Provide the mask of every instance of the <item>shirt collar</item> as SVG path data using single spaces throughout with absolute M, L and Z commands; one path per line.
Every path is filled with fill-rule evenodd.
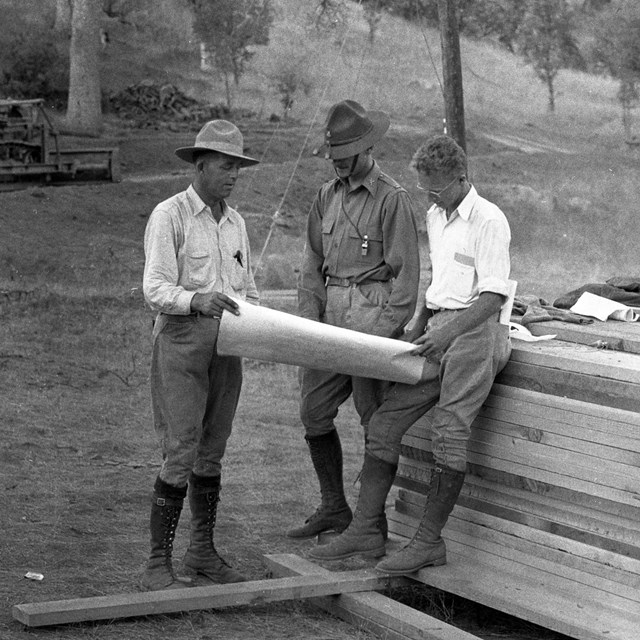
M 192 184 L 187 189 L 186 193 L 192 207 L 195 216 L 202 214 L 204 212 L 210 212 L 210 207 L 203 201 L 194 188 Z M 223 218 L 227 216 L 229 208 L 223 199 L 222 204 Z
M 368 173 L 363 176 L 360 180 L 351 182 L 351 190 L 355 190 L 360 187 L 365 187 L 374 197 L 376 192 L 378 179 L 381 173 L 381 169 L 374 160 L 371 168 Z
M 477 192 L 474 186 L 470 184 L 470 189 L 460 204 L 458 205 L 457 210 L 461 218 L 467 221 L 469 220 L 478 196 Z
M 452 213 L 451 220 L 456 212 L 464 220 L 468 222 L 478 197 L 478 193 L 473 185 L 470 185 L 470 189 L 456 209 Z M 433 204 L 427 212 L 428 214 L 438 212 L 445 216 L 447 215 L 445 209 Z

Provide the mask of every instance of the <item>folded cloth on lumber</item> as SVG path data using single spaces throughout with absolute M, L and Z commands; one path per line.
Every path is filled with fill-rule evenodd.
M 604 283 L 592 283 L 586 284 L 561 296 L 553 302 L 553 306 L 562 309 L 569 309 L 574 305 L 584 292 L 588 292 L 601 297 L 616 301 L 631 307 L 640 307 L 640 276 L 630 277 L 615 277 L 611 278 Z
M 513 315 L 522 317 L 518 319 L 519 323 L 525 326 L 532 323 L 556 320 L 578 324 L 585 324 L 592 323 L 593 319 L 573 313 L 567 310 L 558 308 L 550 304 L 545 300 L 533 295 L 523 295 L 515 297 L 512 313 Z

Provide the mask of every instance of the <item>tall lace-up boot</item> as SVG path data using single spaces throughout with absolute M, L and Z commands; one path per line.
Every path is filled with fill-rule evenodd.
M 287 537 L 301 539 L 313 538 L 320 533 L 328 531 L 335 531 L 339 533 L 345 530 L 352 519 L 352 512 L 345 498 L 343 482 L 343 463 L 341 443 L 337 432 L 334 428 L 330 433 L 315 437 L 306 437 L 315 471 L 319 480 L 321 496 L 321 504 L 302 526 L 287 531 Z
M 144 572 L 140 582 L 141 588 L 145 590 L 155 590 L 183 588 L 189 586 L 189 582 L 177 577 L 172 566 L 172 555 L 173 545 L 187 487 L 180 488 L 167 484 L 158 477 L 155 482 L 151 508 L 150 524 L 151 544 L 151 552 Z
M 446 550 L 445 543 L 440 534 L 447 521 L 460 493 L 464 481 L 465 473 L 442 466 L 436 466 L 432 472 L 425 510 L 418 528 L 411 541 L 395 554 L 376 565 L 376 570 L 392 575 L 402 575 L 415 572 L 424 567 L 442 565 L 446 563 Z
M 216 583 L 233 583 L 246 581 L 245 577 L 227 563 L 218 553 L 214 545 L 214 535 L 220 491 L 220 476 L 205 477 L 192 474 L 189 483 L 189 503 L 192 515 L 191 522 L 190 544 L 184 558 L 184 564 L 191 576 L 201 575 Z
M 342 534 L 327 544 L 315 547 L 309 553 L 310 557 L 320 560 L 338 560 L 357 555 L 375 558 L 381 557 L 385 552 L 385 532 L 381 530 L 381 517 L 384 512 L 385 501 L 396 474 L 397 465 L 391 464 L 365 453 L 364 462 L 360 477 L 361 482 L 359 498 L 352 522 Z

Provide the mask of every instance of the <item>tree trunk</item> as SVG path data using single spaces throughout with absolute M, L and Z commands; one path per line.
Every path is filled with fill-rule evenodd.
M 555 97 L 554 82 L 552 77 L 547 77 L 548 97 L 548 106 L 549 112 L 554 113 L 555 111 Z
M 84 135 L 99 135 L 102 124 L 101 99 L 101 89 L 99 73 L 99 62 L 100 40 L 99 22 L 100 0 L 72 0 L 70 59 L 70 72 L 68 102 L 66 118 L 66 128 L 76 133 Z
M 54 28 L 54 31 L 59 32 L 68 32 L 70 28 L 71 16 L 71 0 L 56 0 Z

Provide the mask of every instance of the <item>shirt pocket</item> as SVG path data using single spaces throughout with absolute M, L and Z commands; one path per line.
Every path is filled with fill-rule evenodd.
M 332 235 L 335 225 L 335 217 L 331 216 L 327 217 L 325 216 L 322 220 L 321 228 L 322 236 L 322 240 L 323 252 L 325 256 L 329 254 L 332 246 Z
M 188 274 L 188 279 L 191 284 L 198 287 L 205 285 L 214 278 L 211 272 L 212 257 L 207 250 L 194 248 L 186 255 L 186 259 Z
M 248 274 L 245 255 L 238 249 L 233 255 L 229 263 L 229 279 L 230 285 L 236 292 L 243 292 L 246 288 Z
M 476 272 L 474 257 L 464 253 L 455 252 L 453 257 L 452 266 L 451 282 L 456 292 L 464 297 L 468 297 L 474 292 Z
M 369 265 L 376 265 L 383 259 L 383 239 L 382 230 L 374 227 L 361 231 L 351 227 L 349 230 L 349 240 L 350 248 L 356 256 L 356 262 Z

